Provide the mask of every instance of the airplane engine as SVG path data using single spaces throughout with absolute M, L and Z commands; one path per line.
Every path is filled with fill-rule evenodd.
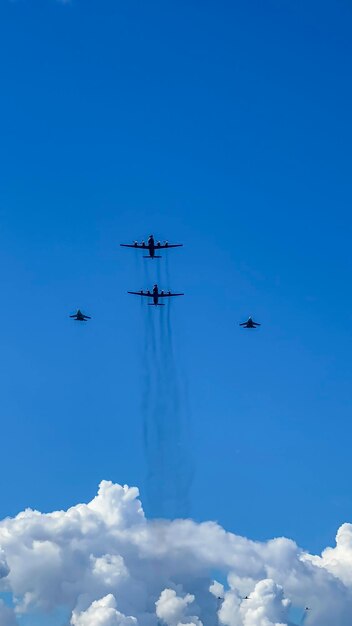
M 160 292 L 162 296 L 163 294 L 164 296 L 164 290 L 163 290 Z
M 145 243 L 143 240 L 141 245 L 143 246 L 141 247 L 145 247 Z
M 167 242 L 166 240 L 164 245 L 167 247 L 168 245 L 168 240 Z
M 157 243 L 157 247 L 160 247 L 161 244 L 159 240 Z
M 134 241 L 134 246 L 137 247 L 138 243 L 137 241 Z

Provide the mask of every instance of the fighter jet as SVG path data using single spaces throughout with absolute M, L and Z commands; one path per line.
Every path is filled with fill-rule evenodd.
M 241 326 L 247 328 L 253 329 L 262 324 L 253 321 L 252 317 L 249 317 L 247 321 L 239 324 Z
M 132 244 L 120 244 L 120 246 L 145 250 L 148 250 L 149 254 L 144 256 L 144 258 L 150 258 L 152 259 L 157 258 L 161 258 L 161 255 L 155 254 L 155 252 L 162 249 L 171 248 L 182 247 L 184 244 L 169 244 L 166 240 L 162 245 L 159 241 L 155 242 L 153 235 L 149 235 L 147 243 L 143 240 L 140 244 L 136 241 Z
M 76 321 L 84 322 L 92 318 L 84 314 L 78 309 L 76 313 L 74 315 L 70 315 L 70 318 L 72 318 Z
M 153 299 L 153 302 L 147 304 L 154 306 L 164 306 L 165 304 L 159 302 L 159 298 L 166 298 L 185 295 L 182 293 L 172 293 L 171 291 L 165 292 L 163 290 L 159 291 L 157 283 L 155 284 L 152 291 L 149 290 L 145 291 L 141 290 L 136 292 L 132 291 L 128 291 L 129 294 L 148 297 Z

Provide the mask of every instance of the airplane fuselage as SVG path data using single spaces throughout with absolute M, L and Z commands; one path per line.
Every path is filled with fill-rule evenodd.
M 155 254 L 155 242 L 153 237 L 151 235 L 148 240 L 148 245 L 149 253 L 151 258 L 154 258 Z
M 154 305 L 158 305 L 159 295 L 158 287 L 156 286 L 154 286 L 153 291 L 153 301 Z
M 160 258 L 159 256 L 155 254 L 161 246 L 160 242 L 155 243 L 154 237 L 152 235 L 148 238 L 148 242 L 147 244 L 150 258 L 154 259 L 155 258 Z M 164 245 L 164 246 L 168 248 L 168 244 L 166 241 Z

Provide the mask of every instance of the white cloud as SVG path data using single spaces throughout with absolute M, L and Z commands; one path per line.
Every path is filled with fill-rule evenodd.
M 243 622 L 244 626 L 284 626 L 288 620 L 288 610 L 290 603 L 284 596 L 283 588 L 270 579 L 266 579 L 257 583 L 253 591 L 250 595 L 248 600 L 241 603 L 241 613 L 243 617 Z
M 316 565 L 326 569 L 339 578 L 348 586 L 352 586 L 352 524 L 345 523 L 339 529 L 336 536 L 336 547 L 333 548 L 329 547 L 324 550 L 321 557 L 306 556 L 310 561 Z
M 102 599 L 93 602 L 87 610 L 79 613 L 74 610 L 71 621 L 72 626 L 137 626 L 137 620 L 133 617 L 127 617 L 116 610 L 116 600 L 112 594 L 109 594 Z
M 285 626 L 288 622 L 288 610 L 291 604 L 284 596 L 283 588 L 270 579 L 265 579 L 256 584 L 251 594 L 244 599 L 239 596 L 235 589 L 231 589 L 226 593 L 221 607 L 219 613 L 219 619 L 221 625 L 228 626 Z
M 71 611 L 72 626 L 133 626 L 184 625 L 215 626 L 218 622 L 224 626 L 275 626 L 289 623 L 289 603 L 302 608 L 308 605 L 313 608 L 306 617 L 306 626 L 350 626 L 352 610 L 352 525 L 345 524 L 338 531 L 336 548 L 328 548 L 319 556 L 304 553 L 291 539 L 277 538 L 262 544 L 227 532 L 215 522 L 197 523 L 191 520 L 150 521 L 145 518 L 137 490 L 102 481 L 97 495 L 89 504 L 80 504 L 69 509 L 48 514 L 27 510 L 13 518 L 7 518 L 0 522 L 0 591 L 12 594 L 17 614 L 37 611 L 41 613 L 63 607 Z M 0 625 L 11 626 L 15 623 L 13 611 L 0 603 Z M 225 586 L 212 580 L 213 571 L 218 571 Z
M 186 625 L 192 624 L 196 626 L 202 626 L 202 623 L 197 616 L 193 616 L 189 615 L 189 605 L 193 603 L 195 599 L 195 596 L 191 594 L 187 594 L 183 597 L 177 595 L 176 591 L 172 589 L 164 589 L 156 603 L 156 615 L 161 619 L 169 626 L 180 626 L 181 624 Z

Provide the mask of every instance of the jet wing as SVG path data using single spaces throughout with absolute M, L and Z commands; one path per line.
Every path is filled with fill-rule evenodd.
M 83 319 L 91 319 L 91 317 L 86 315 L 82 316 L 85 318 Z
M 247 326 L 248 322 L 245 322 L 243 323 L 238 324 L 241 326 Z
M 182 296 L 185 294 L 183 293 L 158 293 L 158 297 L 160 298 L 167 297 Z
M 153 295 L 154 294 L 141 291 L 134 292 L 132 291 L 128 291 L 127 293 L 134 295 L 149 297 L 153 297 Z

